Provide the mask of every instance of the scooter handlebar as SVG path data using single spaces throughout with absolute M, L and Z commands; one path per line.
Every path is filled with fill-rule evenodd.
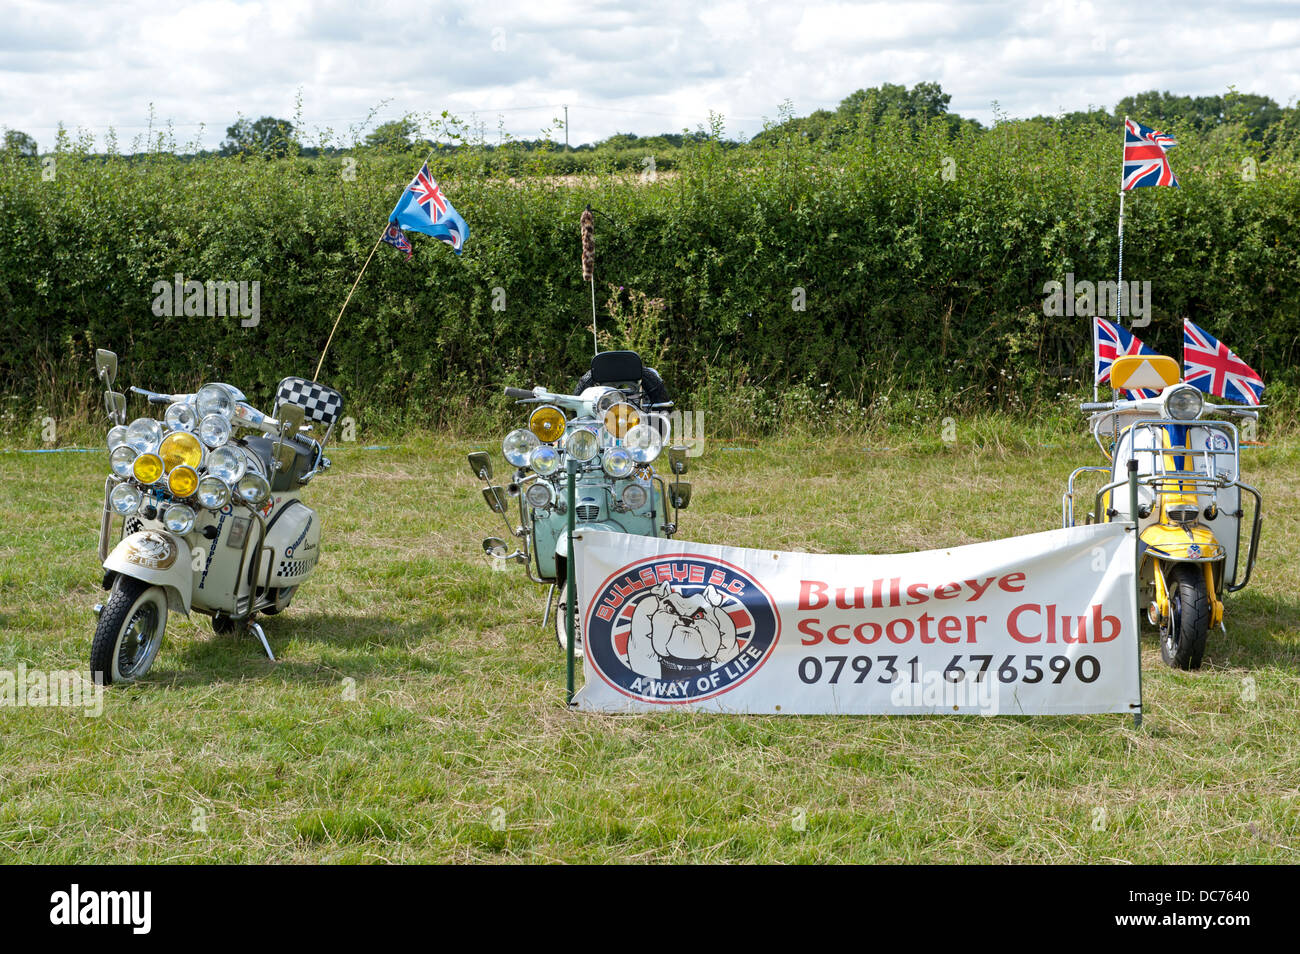
M 504 394 L 508 397 L 522 400 L 536 397 L 533 391 L 510 387 L 504 387 Z

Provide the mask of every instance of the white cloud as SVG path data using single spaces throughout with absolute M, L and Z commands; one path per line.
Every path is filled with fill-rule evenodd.
M 144 129 L 152 102 L 157 120 L 172 120 L 182 143 L 196 138 L 213 148 L 238 114 L 291 116 L 301 88 L 306 126 L 345 129 L 385 102 L 377 121 L 412 112 L 474 114 L 491 132 L 501 120 L 514 135 L 532 137 L 570 104 L 571 142 L 587 141 L 621 131 L 648 133 L 701 126 L 711 110 L 725 114 L 731 134 L 752 134 L 789 99 L 798 113 L 832 107 L 858 87 L 937 80 L 951 96 L 953 110 L 989 122 L 994 99 L 1013 117 L 1113 104 L 1123 96 L 1154 87 L 1189 94 L 1221 92 L 1230 85 L 1287 103 L 1300 96 L 1300 8 L 1278 0 L 1241 0 L 1230 8 L 1200 0 L 1134 5 L 1126 0 L 851 2 L 770 3 L 735 0 L 503 1 L 490 6 L 457 0 L 432 5 L 384 0 L 198 0 L 169 7 L 132 0 L 12 0 L 0 38 L 0 125 L 26 130 L 47 146 L 58 122 L 102 136 L 113 125 L 125 143 Z

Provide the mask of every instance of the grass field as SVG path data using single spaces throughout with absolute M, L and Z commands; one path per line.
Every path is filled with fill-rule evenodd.
M 1146 721 L 1138 730 L 1127 717 L 725 717 L 700 715 L 596 716 L 563 710 L 563 657 L 540 625 L 543 593 L 518 572 L 494 573 L 478 545 L 498 529 L 464 463 L 464 451 L 496 443 L 422 437 L 378 448 L 344 444 L 308 498 L 325 520 L 324 559 L 289 611 L 264 623 L 280 662 L 271 664 L 252 639 L 213 636 L 207 618 L 173 616 L 159 661 L 145 684 L 107 691 L 102 718 L 63 708 L 0 708 L 0 860 L 36 862 L 309 861 L 497 861 L 1298 862 L 1300 850 L 1300 439 L 1248 451 L 1243 475 L 1265 493 L 1265 541 L 1253 586 L 1228 601 L 1228 635 L 1212 632 L 1204 670 L 1181 674 L 1161 665 L 1153 636 L 1144 637 Z M 972 424 L 947 448 L 927 437 L 835 438 L 711 443 L 695 468 L 696 499 L 683 520 L 683 538 L 710 542 L 825 552 L 891 552 L 978 541 L 1059 526 L 1059 493 L 1071 467 L 1096 460 L 1084 437 Z M 3 453 L 0 464 L 0 668 L 85 669 L 101 574 L 94 550 L 106 455 Z

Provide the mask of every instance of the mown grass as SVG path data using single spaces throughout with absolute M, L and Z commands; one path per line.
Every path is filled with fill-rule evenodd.
M 269 663 L 252 640 L 213 636 L 206 618 L 174 618 L 159 662 L 146 684 L 108 691 L 100 719 L 69 709 L 0 708 L 0 860 L 33 862 L 310 861 L 517 861 L 1294 862 L 1300 859 L 1300 439 L 1249 451 L 1245 472 L 1266 494 L 1266 536 L 1254 586 L 1229 601 L 1228 635 L 1212 634 L 1204 670 L 1181 674 L 1162 667 L 1153 638 L 1144 639 L 1146 721 L 1139 730 L 1120 716 L 1040 718 L 607 716 L 564 711 L 562 656 L 540 624 L 543 594 L 516 572 L 496 573 L 479 553 L 479 538 L 497 531 L 464 464 L 464 452 L 496 441 L 419 436 L 382 446 L 343 445 L 310 497 L 326 523 L 325 559 L 288 613 L 265 622 L 280 662 Z M 1076 434 L 1024 432 L 1003 424 L 962 421 L 952 448 L 928 434 L 712 442 L 695 467 L 696 501 L 683 521 L 686 539 L 822 552 L 888 552 L 963 543 L 1057 526 L 1063 477 L 1096 454 Z M 94 550 L 103 455 L 0 453 L 0 668 L 84 668 L 101 576 Z

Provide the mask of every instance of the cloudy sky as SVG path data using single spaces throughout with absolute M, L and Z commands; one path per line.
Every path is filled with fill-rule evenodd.
M 493 137 L 499 127 L 531 139 L 569 106 L 570 138 L 576 144 L 624 131 L 645 134 L 699 127 L 713 110 L 724 115 L 729 135 L 750 136 L 788 100 L 798 114 L 833 105 L 858 87 L 937 80 L 952 97 L 951 109 L 989 124 L 995 102 L 1011 117 L 1112 105 L 1124 95 L 1152 88 L 1197 95 L 1236 89 L 1266 94 L 1285 105 L 1300 95 L 1300 2 L 1237 0 L 1227 3 L 1114 0 L 947 0 L 943 2 L 738 2 L 734 0 L 494 0 L 490 3 L 365 0 L 207 0 L 148 3 L 131 0 L 0 0 L 0 126 L 26 131 L 47 148 L 58 122 L 93 133 L 100 144 L 111 126 L 125 148 L 148 126 L 151 104 L 157 122 L 172 121 L 178 141 L 214 148 L 238 115 L 292 117 L 299 90 L 305 129 L 346 131 L 412 112 L 473 117 Z

